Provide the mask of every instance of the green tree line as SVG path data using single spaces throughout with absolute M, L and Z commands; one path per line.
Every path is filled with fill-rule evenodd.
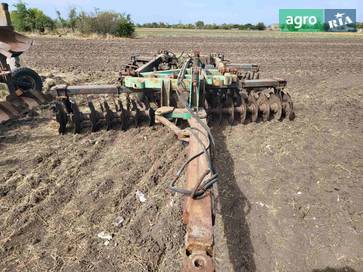
M 154 22 L 150 23 L 140 24 L 136 25 L 139 27 L 150 28 L 170 28 L 191 29 L 221 29 L 228 30 L 232 29 L 247 30 L 265 30 L 266 28 L 265 24 L 262 22 L 260 22 L 254 25 L 254 24 L 247 23 L 249 24 L 207 24 L 202 21 L 198 21 L 193 24 L 170 24 L 162 22 Z

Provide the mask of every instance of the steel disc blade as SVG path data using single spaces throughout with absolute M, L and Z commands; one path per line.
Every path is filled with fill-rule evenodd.
M 256 99 L 250 94 L 248 98 L 248 111 L 251 115 L 251 120 L 252 122 L 256 122 L 258 117 L 258 105 Z
M 285 116 L 289 118 L 289 120 L 294 120 L 295 116 L 294 110 L 293 107 L 293 103 L 291 97 L 288 93 L 283 93 L 283 103 L 282 101 L 283 106 L 283 110 L 285 114 Z
M 126 111 L 122 111 L 121 114 L 121 128 L 123 131 L 127 131 L 129 122 L 127 111 L 125 110 Z
M 211 124 L 211 119 L 213 119 L 212 116 L 210 105 L 207 100 L 206 98 L 204 102 L 204 107 L 206 111 L 207 115 L 207 123 L 209 127 Z
M 270 105 L 267 96 L 263 93 L 261 93 L 257 101 L 258 107 L 259 107 L 259 111 L 262 112 L 262 120 L 265 122 L 269 120 L 270 116 Z
M 222 122 L 223 113 L 222 112 L 222 104 L 221 97 L 219 96 L 217 96 L 217 118 L 218 124 L 221 124 Z
M 278 96 L 274 94 L 272 94 L 269 99 L 269 101 L 271 112 L 273 112 L 273 115 L 274 119 L 279 120 L 281 120 L 282 116 L 282 102 Z
M 139 108 L 138 108 L 135 100 L 131 100 L 131 104 L 132 106 L 131 110 L 135 112 L 134 119 L 134 123 L 136 128 L 140 126 L 139 125 L 141 120 L 140 112 Z
M 233 125 L 235 117 L 234 116 L 235 109 L 234 106 L 233 100 L 231 95 L 229 94 L 227 94 L 226 105 L 228 109 L 228 113 L 229 117 L 228 116 L 228 121 L 230 125 Z
M 88 105 L 90 109 L 90 117 L 91 127 L 91 131 L 94 132 L 98 131 L 100 126 L 99 122 L 100 118 L 99 114 L 96 110 L 92 101 L 90 101 L 89 100 Z
M 235 99 L 235 110 L 238 114 L 239 120 L 242 124 L 245 122 L 247 114 L 247 107 L 246 102 L 244 97 L 243 95 L 243 98 L 241 94 L 236 94 Z
M 104 111 L 106 112 L 105 116 L 106 122 L 106 129 L 107 131 L 111 130 L 113 126 L 113 122 L 114 114 L 110 108 L 109 103 L 108 105 L 107 101 L 104 101 Z
M 154 126 L 155 124 L 155 112 L 153 108 L 149 108 L 148 112 L 149 122 L 149 126 Z
M 240 112 L 240 121 L 242 124 L 245 123 L 246 118 L 247 114 L 247 107 L 246 102 L 242 97 L 241 101 L 240 108 L 239 114 Z
M 74 127 L 73 130 L 74 134 L 77 134 L 81 133 L 81 126 L 82 118 L 82 114 L 79 109 L 77 104 L 74 102 L 71 103 L 72 111 L 72 119 Z
M 64 98 L 63 97 L 62 102 L 63 104 L 66 112 L 69 114 L 72 113 L 72 104 L 69 99 L 68 97 Z
M 65 134 L 66 132 L 66 128 L 68 121 L 68 116 L 62 104 L 56 101 L 53 107 L 53 111 L 55 112 L 57 122 L 59 123 L 59 128 L 58 130 L 59 134 Z

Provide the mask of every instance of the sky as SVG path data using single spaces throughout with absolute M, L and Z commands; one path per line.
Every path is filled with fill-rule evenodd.
M 35 7 L 41 9 L 49 16 L 55 18 L 57 9 L 66 17 L 69 9 L 73 7 L 86 12 L 93 11 L 97 8 L 101 10 L 110 10 L 122 13 L 130 14 L 132 19 L 136 23 L 159 22 L 164 22 L 172 24 L 179 23 L 193 23 L 199 20 L 209 23 L 214 23 L 218 24 L 227 23 L 236 23 L 241 24 L 263 22 L 266 24 L 278 23 L 278 12 L 280 8 L 293 8 L 340 9 L 347 8 L 357 9 L 357 21 L 363 22 L 363 0 L 302 0 L 298 1 L 292 0 L 259 0 L 255 1 L 251 0 L 246 1 L 242 0 L 181 0 L 177 1 L 173 0 L 81 0 L 74 1 L 70 0 L 25 0 L 24 2 L 30 7 Z M 7 2 L 11 8 L 19 0 L 8 0 Z

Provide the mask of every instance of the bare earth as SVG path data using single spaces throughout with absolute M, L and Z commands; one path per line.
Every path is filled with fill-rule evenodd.
M 36 37 L 34 47 L 24 55 L 24 62 L 45 76 L 50 76 L 58 82 L 79 83 L 111 83 L 117 81 L 117 72 L 132 54 L 151 56 L 160 48 L 178 52 L 199 49 L 202 53 L 223 52 L 235 62 L 261 64 L 263 77 L 279 77 L 288 79 L 288 87 L 296 106 L 297 120 L 243 125 L 212 127 L 217 143 L 215 164 L 221 176 L 216 190 L 215 262 L 218 271 L 349 271 L 363 272 L 363 35 L 284 35 L 280 33 L 245 33 L 241 35 L 219 35 L 197 37 L 193 35 L 145 35 L 141 39 L 91 40 Z M 178 271 L 183 252 L 184 230 L 181 220 L 182 201 L 179 195 L 171 194 L 167 189 L 168 184 L 185 158 L 184 148 L 167 129 L 162 127 L 131 129 L 127 132 L 113 131 L 60 136 L 49 112 L 43 109 L 39 116 L 0 126 L 0 271 Z M 112 234 L 112 239 L 107 246 L 97 235 L 102 231 Z M 135 193 L 138 189 L 146 195 L 146 203 L 141 203 Z M 115 220 L 121 216 L 126 220 L 119 226 L 115 226 Z

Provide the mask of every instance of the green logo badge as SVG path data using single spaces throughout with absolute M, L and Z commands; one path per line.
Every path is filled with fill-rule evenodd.
M 324 9 L 279 9 L 279 18 L 280 30 L 284 32 L 317 32 L 324 31 Z

